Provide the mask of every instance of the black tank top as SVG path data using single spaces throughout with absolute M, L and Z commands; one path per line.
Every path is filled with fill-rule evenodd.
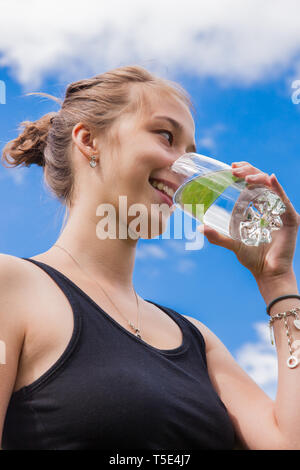
M 149 449 L 154 450 L 177 449 L 234 449 L 234 430 L 225 407 L 211 384 L 207 369 L 204 338 L 196 327 L 176 311 L 149 300 L 174 320 L 182 330 L 183 342 L 177 349 L 161 350 L 153 347 L 125 329 L 105 312 L 83 291 L 63 274 L 46 264 L 27 258 L 23 258 L 39 266 L 56 282 L 70 302 L 75 320 L 71 339 L 63 353 L 53 365 L 35 381 L 13 393 L 9 403 L 4 424 L 2 442 L 2 449 L 51 449 L 66 450 L 95 449 L 99 450 L 118 449 Z

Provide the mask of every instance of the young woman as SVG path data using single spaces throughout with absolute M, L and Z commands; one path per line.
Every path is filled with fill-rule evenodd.
M 233 449 L 238 441 L 247 449 L 300 449 L 300 367 L 287 368 L 286 359 L 289 352 L 283 320 L 273 321 L 278 356 L 279 377 L 277 399 L 273 402 L 238 365 L 220 340 L 200 321 L 137 296 L 132 281 L 137 240 L 130 236 L 101 239 L 97 230 L 97 208 L 101 203 L 114 205 L 118 222 L 127 229 L 130 217 L 125 221 L 119 210 L 119 195 L 127 196 L 127 206 L 141 202 L 150 212 L 151 204 L 160 204 L 166 200 L 152 185 L 153 179 L 165 181 L 170 188 L 174 182 L 169 168 L 179 156 L 194 149 L 194 123 L 186 93 L 173 83 L 156 77 L 139 67 L 124 67 L 68 85 L 60 111 L 46 115 L 34 122 L 25 122 L 23 132 L 3 149 L 3 159 L 12 166 L 37 164 L 43 167 L 46 183 L 68 210 L 67 222 L 56 243 L 46 251 L 30 258 L 19 258 L 3 254 L 0 258 L 0 337 L 6 346 L 6 364 L 0 365 L 0 432 L 3 449 Z M 299 294 L 292 264 L 300 218 L 274 175 L 269 176 L 246 162 L 232 163 L 233 173 L 247 180 L 267 185 L 280 195 L 288 209 L 282 217 L 284 225 L 271 244 L 256 248 L 243 245 L 205 227 L 205 235 L 210 242 L 234 251 L 238 259 L 254 275 L 260 292 L 267 304 L 279 296 Z M 289 297 L 276 301 L 269 313 L 274 315 L 300 306 L 300 298 Z M 295 340 L 300 334 L 292 324 L 289 328 Z M 163 230 L 165 220 L 160 220 L 159 231 Z

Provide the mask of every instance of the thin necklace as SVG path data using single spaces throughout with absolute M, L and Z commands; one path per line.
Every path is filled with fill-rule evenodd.
M 93 280 L 101 289 L 114 307 L 121 316 L 127 321 L 129 325 L 134 331 L 136 336 L 141 339 L 140 318 L 140 312 L 138 298 L 134 288 L 133 288 L 136 299 L 137 304 L 138 320 L 138 327 L 137 327 L 121 313 L 114 303 L 110 297 L 100 284 L 95 280 L 93 279 Z M 91 279 L 92 279 L 92 277 L 84 270 L 76 259 L 63 247 L 57 244 L 52 245 L 55 246 L 61 249 L 67 253 L 84 273 Z

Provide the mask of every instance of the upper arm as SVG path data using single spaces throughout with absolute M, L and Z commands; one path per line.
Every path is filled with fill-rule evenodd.
M 21 261 L 17 258 L 8 255 L 0 254 L 0 442 L 1 444 L 3 425 L 7 408 L 14 386 L 17 374 L 18 364 L 25 334 L 25 322 L 22 313 L 21 304 L 22 306 L 22 288 L 24 288 L 24 276 Z
M 274 412 L 274 402 L 265 393 L 238 364 L 225 346 L 207 327 L 197 320 L 191 317 L 185 317 L 189 320 L 199 329 L 205 340 L 208 371 L 211 381 L 220 398 L 226 407 L 238 437 L 243 446 L 250 449 L 287 449 L 288 445 L 278 429 Z

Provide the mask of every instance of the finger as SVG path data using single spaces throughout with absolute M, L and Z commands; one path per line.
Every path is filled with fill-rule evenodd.
M 282 215 L 283 219 L 282 219 L 285 223 L 285 225 L 296 225 L 294 224 L 300 225 L 300 216 L 295 210 L 292 204 L 288 198 L 282 187 L 279 183 L 274 173 L 270 176 L 265 173 L 260 173 L 255 175 L 247 175 L 245 178 L 246 183 L 251 184 L 262 184 L 266 186 L 276 193 L 280 198 L 286 207 L 286 212 Z
M 245 178 L 246 175 L 257 174 L 261 174 L 259 173 L 265 174 L 260 170 L 249 164 L 245 164 L 247 165 L 241 165 L 240 167 L 232 169 L 232 174 L 236 176 L 238 176 L 242 178 Z
M 209 242 L 215 245 L 221 246 L 230 250 L 234 251 L 236 247 L 236 241 L 228 237 L 221 234 L 207 225 L 201 225 L 197 227 L 197 230 L 205 235 Z
M 243 161 L 240 162 L 235 162 L 231 163 L 232 169 L 232 171 L 241 171 L 245 169 L 252 169 L 257 172 L 258 172 L 262 171 L 252 165 L 249 162 Z
M 270 181 L 270 177 L 268 174 L 260 172 L 254 175 L 253 174 L 245 175 L 245 181 L 249 183 L 262 184 L 269 186 L 272 186 L 271 179 Z
M 300 225 L 300 216 L 297 212 L 289 199 L 280 183 L 279 183 L 277 178 L 274 173 L 270 176 L 270 180 L 272 188 L 278 195 L 279 196 L 286 207 L 286 212 L 295 220 L 298 225 Z
M 233 162 L 230 164 L 234 167 L 238 167 L 246 165 L 249 165 L 249 162 L 241 161 L 239 162 Z
M 276 190 L 277 194 L 279 195 L 281 199 L 286 205 L 290 205 L 291 203 L 286 194 L 283 188 L 279 182 L 278 182 L 277 178 L 274 173 L 273 173 L 270 178 L 271 178 L 271 183 Z

